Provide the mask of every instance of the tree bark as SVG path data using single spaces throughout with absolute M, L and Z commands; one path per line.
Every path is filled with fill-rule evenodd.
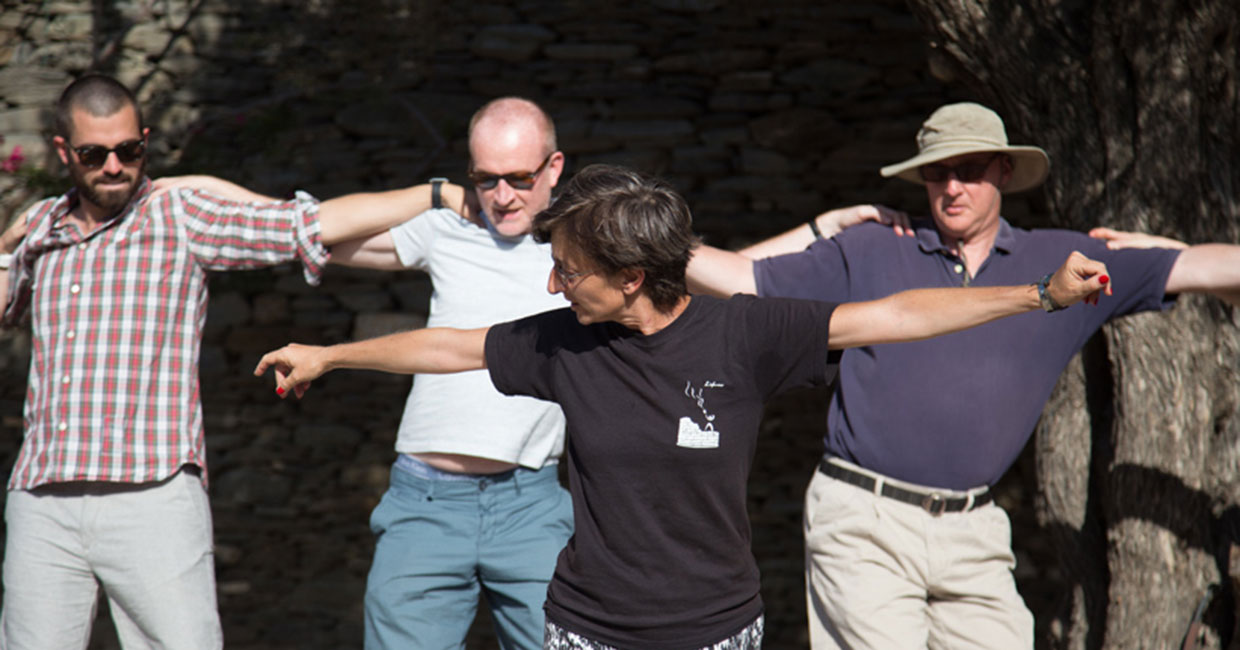
M 1038 426 L 1039 520 L 1060 547 L 1065 579 L 1063 608 L 1038 620 L 1039 646 L 1060 648 L 1179 648 L 1199 602 L 1215 586 L 1204 620 L 1204 647 L 1223 647 L 1233 638 L 1236 620 L 1230 549 L 1240 538 L 1240 404 L 1238 312 L 1211 298 L 1185 296 L 1169 315 L 1147 314 L 1118 320 L 1097 336 L 1064 375 Z M 1160 233 L 1193 242 L 1240 242 L 1240 103 L 1237 50 L 1240 4 L 1232 0 L 907 0 L 935 41 L 931 69 L 955 75 L 1004 117 L 1012 142 L 1037 144 L 1049 150 L 1054 166 L 1044 189 L 1055 225 L 1076 230 L 1102 225 Z

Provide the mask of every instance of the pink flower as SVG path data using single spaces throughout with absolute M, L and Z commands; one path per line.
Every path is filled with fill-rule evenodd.
M 26 159 L 22 154 L 22 149 L 20 145 L 14 147 L 7 159 L 0 163 L 0 170 L 10 173 L 15 173 Z

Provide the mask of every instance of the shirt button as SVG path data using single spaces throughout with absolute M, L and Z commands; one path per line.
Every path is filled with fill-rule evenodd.
M 69 384 L 71 381 L 71 377 L 67 375 L 63 377 L 62 378 L 62 384 Z
M 88 244 L 84 242 L 78 245 L 79 250 L 85 250 L 88 248 Z
M 73 294 L 79 294 L 81 289 L 79 284 L 75 284 L 70 287 L 70 292 Z
M 955 273 L 959 273 L 963 272 L 964 268 L 962 264 L 956 264 L 954 267 Z
M 60 422 L 58 426 L 59 427 L 57 427 L 59 431 L 63 431 L 67 430 L 68 426 L 67 422 Z
M 66 338 L 69 339 L 74 339 L 76 335 L 74 331 L 71 330 L 66 333 Z

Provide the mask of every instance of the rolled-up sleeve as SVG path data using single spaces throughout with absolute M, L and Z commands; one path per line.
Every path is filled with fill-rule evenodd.
M 268 204 L 254 204 L 225 201 L 204 192 L 188 191 L 164 199 L 171 202 L 169 213 L 180 215 L 188 234 L 191 252 L 204 267 L 214 270 L 237 270 L 262 267 L 293 261 L 301 262 L 307 284 L 317 285 L 330 256 L 328 249 L 322 244 L 319 217 L 319 201 L 306 192 L 298 191 L 291 201 Z

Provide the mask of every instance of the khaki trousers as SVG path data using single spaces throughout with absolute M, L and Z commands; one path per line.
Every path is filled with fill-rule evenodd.
M 805 517 L 807 607 L 811 642 L 813 650 L 840 649 L 1027 649 L 1033 647 L 1033 618 L 1017 591 L 1012 573 L 1016 561 L 1010 547 L 1010 523 L 1003 509 L 991 503 L 971 511 L 934 516 L 917 506 L 883 497 L 816 472 L 806 494 Z
M 206 492 L 196 471 L 183 470 L 163 482 L 136 484 L 89 482 L 54 484 L 32 490 L 9 491 L 6 506 L 7 537 L 3 567 L 3 608 L 0 614 L 0 648 L 7 650 L 73 650 L 87 647 L 101 586 L 107 598 L 121 645 L 127 650 L 208 650 L 222 648 L 222 635 L 216 604 L 212 542 L 212 521 Z

